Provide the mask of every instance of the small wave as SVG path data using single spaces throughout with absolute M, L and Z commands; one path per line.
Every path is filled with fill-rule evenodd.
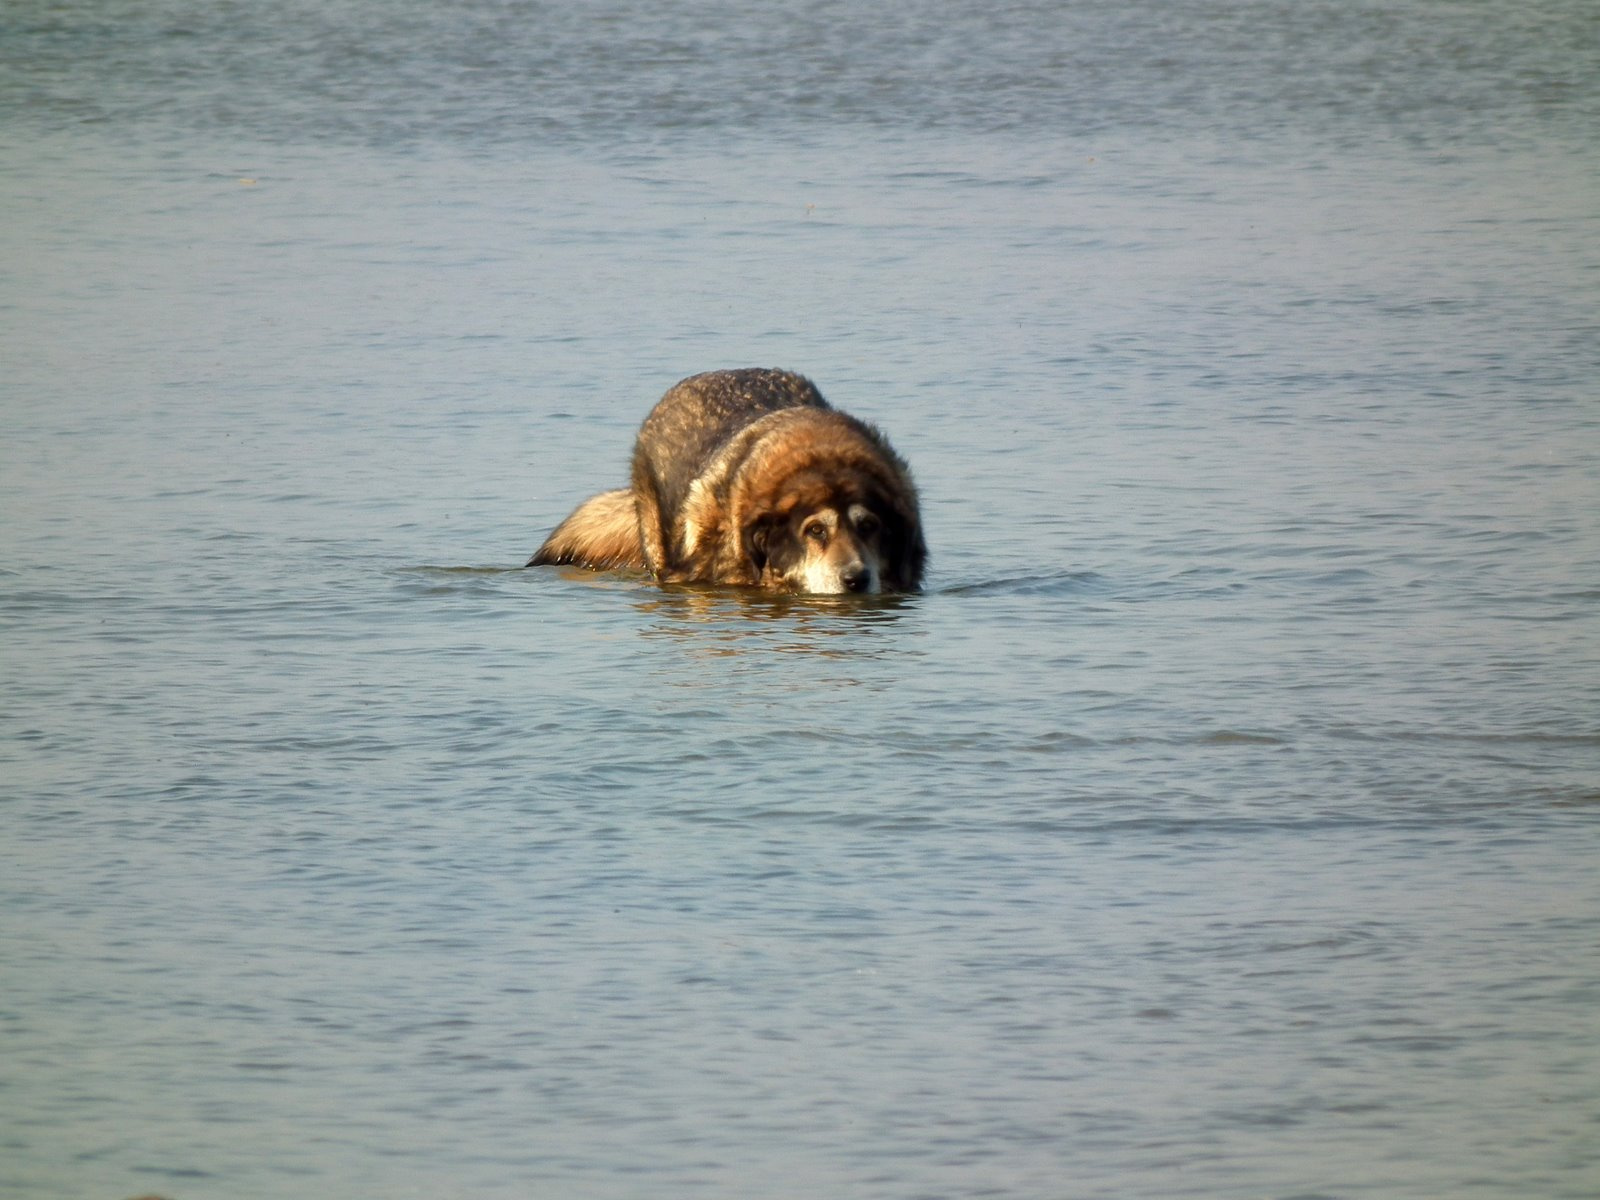
M 1245 745 L 1278 746 L 1287 744 L 1285 739 L 1273 735 L 1233 730 L 1219 730 L 1207 734 L 1199 739 L 1199 744 L 1211 746 L 1236 746 Z
M 1077 594 L 1089 591 L 1102 582 L 1102 577 L 1093 571 L 1056 571 L 962 582 L 927 589 L 927 595 L 1040 595 Z M 699 584 L 679 584 L 651 590 L 658 596 L 695 597 L 782 608 L 842 601 L 853 607 L 891 607 L 905 602 L 912 597 L 890 594 L 862 597 L 802 596 Z M 464 582 L 506 576 L 522 576 L 526 568 L 519 566 L 490 566 L 413 564 L 398 569 L 398 574 Z M 635 587 L 651 581 L 646 573 L 627 570 L 591 571 L 581 568 L 567 568 L 561 571 L 562 578 L 607 586 Z
M 1061 571 L 1055 571 L 952 584 L 935 590 L 941 595 L 1042 595 L 1075 594 L 1091 590 L 1102 578 L 1093 571 Z
M 501 566 L 458 566 L 416 565 L 402 569 L 407 572 L 414 572 L 419 574 L 455 577 L 492 576 L 518 574 L 524 568 Z
M 1334 725 L 1321 730 L 1329 737 L 1340 740 L 1377 742 L 1463 744 L 1488 747 L 1497 746 L 1540 745 L 1555 747 L 1600 747 L 1600 731 L 1535 729 L 1517 730 L 1477 730 L 1452 728 L 1372 727 Z
M 424 597 L 432 596 L 493 594 L 502 592 L 506 587 L 516 584 L 524 573 L 521 567 L 495 566 L 451 566 L 416 564 L 392 569 L 396 589 L 401 593 Z

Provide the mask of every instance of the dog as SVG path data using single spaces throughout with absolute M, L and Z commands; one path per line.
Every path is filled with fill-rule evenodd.
M 908 592 L 919 590 L 927 558 L 916 491 L 908 467 L 875 427 L 831 407 L 808 379 L 776 368 L 712 371 L 685 379 L 670 388 L 643 423 L 635 445 L 630 486 L 601 493 L 584 502 L 554 530 L 528 563 L 648 570 L 658 582 L 740 585 L 782 592 L 817 594 Z

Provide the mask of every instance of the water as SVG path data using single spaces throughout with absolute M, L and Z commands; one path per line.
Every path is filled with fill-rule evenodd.
M 1592 5 L 1265 3 L 668 5 L 14 3 L 0 15 L 0 780 L 0 1196 L 283 1197 L 1591 1196 L 1600 1190 L 1600 617 L 1600 151 L 1600 19 Z M 919 476 L 934 562 L 926 594 L 892 601 L 790 601 L 516 567 L 578 498 L 621 482 L 634 428 L 664 388 L 687 373 L 744 364 L 804 370 L 837 405 L 882 424 Z

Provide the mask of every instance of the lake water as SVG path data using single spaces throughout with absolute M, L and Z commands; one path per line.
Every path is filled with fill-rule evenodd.
M 1600 19 L 1593 2 L 1225 0 L 749 5 L 12 0 L 0 21 L 0 1197 L 541 1197 L 1590 1197 L 1600 1192 Z M 634 429 L 665 388 L 688 373 L 751 364 L 802 370 L 840 407 L 881 424 L 918 474 L 933 560 L 923 595 L 865 602 L 784 600 L 519 565 L 579 498 L 623 481 Z

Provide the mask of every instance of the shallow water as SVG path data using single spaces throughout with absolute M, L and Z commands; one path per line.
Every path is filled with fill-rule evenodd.
M 860 6 L 376 4 L 235 8 L 178 3 L 14 4 L 0 20 L 0 673 L 0 973 L 0 1196 L 346 1196 L 1590 1196 L 1600 1185 L 1600 830 L 1600 417 L 1599 22 L 1589 6 L 1206 4 Z M 881 424 L 918 474 L 934 560 L 925 594 L 872 600 L 771 598 L 518 565 L 580 497 L 622 482 L 633 430 L 665 387 L 696 370 L 758 363 L 806 371 L 836 405 Z

